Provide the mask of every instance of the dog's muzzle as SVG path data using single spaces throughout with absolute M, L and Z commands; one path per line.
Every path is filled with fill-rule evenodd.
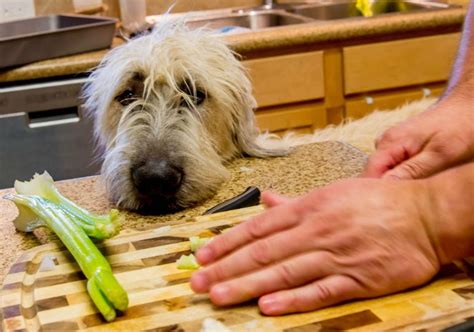
M 167 201 L 172 200 L 180 188 L 183 182 L 184 174 L 183 170 L 166 159 L 149 159 L 143 163 L 136 166 L 132 167 L 131 172 L 133 183 L 139 194 L 147 201 L 158 201 L 163 200 Z

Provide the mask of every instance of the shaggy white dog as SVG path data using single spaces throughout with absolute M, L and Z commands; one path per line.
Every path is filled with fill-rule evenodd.
M 228 176 L 225 163 L 238 156 L 271 157 L 285 155 L 290 145 L 323 140 L 344 140 L 357 134 L 371 144 L 374 138 L 389 125 L 408 116 L 412 111 L 399 112 L 391 118 L 375 114 L 368 119 L 354 122 L 343 127 L 326 129 L 303 137 L 288 136 L 281 141 L 270 135 L 259 135 L 254 125 L 254 110 L 256 103 L 251 92 L 251 84 L 242 65 L 221 38 L 202 30 L 189 30 L 183 22 L 171 22 L 159 24 L 151 34 L 134 39 L 108 53 L 100 65 L 92 74 L 92 82 L 85 88 L 86 107 L 95 120 L 95 132 L 103 159 L 102 173 L 110 199 L 118 205 L 128 209 L 142 209 L 154 212 L 166 212 L 191 206 L 213 195 Z
M 266 149 L 256 143 L 258 132 L 254 125 L 253 110 L 256 104 L 251 92 L 251 85 L 241 64 L 220 38 L 202 30 L 188 30 L 182 22 L 167 22 L 156 27 L 151 34 L 135 39 L 111 51 L 92 75 L 92 81 L 85 89 L 86 107 L 94 117 L 96 135 L 99 145 L 103 147 L 103 159 L 102 173 L 111 200 L 126 209 L 149 209 L 161 212 L 188 207 L 213 195 L 228 175 L 224 163 L 238 156 L 244 155 L 264 157 L 286 154 L 286 149 Z

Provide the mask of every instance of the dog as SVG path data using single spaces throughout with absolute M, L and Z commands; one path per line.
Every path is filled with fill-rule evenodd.
M 84 88 L 85 107 L 94 119 L 94 130 L 103 160 L 101 171 L 110 200 L 125 209 L 164 212 L 179 210 L 196 204 L 212 196 L 229 175 L 224 164 L 239 156 L 268 157 L 285 155 L 289 150 L 284 147 L 267 148 L 258 144 L 258 131 L 255 126 L 253 110 L 256 106 L 251 84 L 241 63 L 224 42 L 210 31 L 188 29 L 183 21 L 168 21 L 157 26 L 150 34 L 139 37 L 110 51 L 92 74 L 90 83 Z
M 98 67 L 91 75 L 91 80 L 84 90 L 85 106 L 94 120 L 95 134 L 103 162 L 101 171 L 110 200 L 122 208 L 156 213 L 167 213 L 192 206 L 213 196 L 229 175 L 225 165 L 234 158 L 243 156 L 262 157 L 285 156 L 294 145 L 330 140 L 338 140 L 352 144 L 366 152 L 372 152 L 375 139 L 389 127 L 428 108 L 436 99 L 423 100 L 391 112 L 376 112 L 362 119 L 323 129 L 309 135 L 287 135 L 282 138 L 267 134 L 260 134 L 255 126 L 254 113 L 256 102 L 252 94 L 252 87 L 245 70 L 237 55 L 230 50 L 222 39 L 211 32 L 202 29 L 192 30 L 181 20 L 161 23 L 149 34 L 133 39 L 109 52 Z

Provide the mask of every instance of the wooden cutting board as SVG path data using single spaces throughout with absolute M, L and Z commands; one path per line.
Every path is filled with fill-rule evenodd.
M 219 234 L 226 229 L 262 211 L 263 207 L 257 206 L 213 215 L 197 217 L 194 222 L 121 235 L 104 243 L 100 248 L 110 262 L 117 277 L 129 293 L 130 306 L 123 316 L 108 324 L 104 322 L 88 297 L 85 278 L 68 252 L 61 245 L 51 244 L 38 247 L 27 252 L 13 265 L 5 279 L 1 295 L 1 308 L 4 318 L 2 325 L 7 331 L 34 330 L 65 330 L 88 329 L 95 330 L 200 331 L 203 319 L 210 317 L 224 323 L 230 330 L 273 331 L 328 331 L 348 329 L 366 331 L 400 328 L 405 330 L 424 329 L 437 329 L 463 320 L 474 315 L 474 264 L 470 265 L 468 261 L 447 266 L 429 285 L 411 291 L 376 299 L 354 302 L 308 313 L 289 315 L 281 317 L 266 317 L 260 314 L 255 302 L 223 309 L 214 307 L 205 295 L 195 295 L 187 283 L 192 272 L 177 269 L 175 262 L 180 255 L 189 253 L 188 237 L 194 235 L 207 236 Z

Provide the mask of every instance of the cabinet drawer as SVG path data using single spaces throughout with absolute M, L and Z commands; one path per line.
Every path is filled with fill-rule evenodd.
M 412 85 L 443 81 L 448 79 L 460 39 L 460 33 L 448 34 L 404 40 L 348 47 L 343 49 L 344 65 L 344 73 L 345 93 L 348 94 L 402 87 Z
M 326 119 L 326 112 L 322 104 L 308 104 L 304 105 L 298 105 L 279 108 L 269 110 L 257 111 L 256 116 L 257 124 L 260 130 L 274 132 L 282 131 L 299 128 L 305 128 L 307 127 L 311 129 L 321 128 L 325 126 L 327 122 Z
M 439 96 L 444 90 L 444 85 L 435 85 L 437 86 L 421 87 L 414 89 L 388 93 L 370 94 L 360 97 L 351 98 L 346 101 L 345 110 L 346 116 L 347 118 L 358 119 L 376 110 L 387 110 L 394 109 L 412 101 L 418 100 L 424 97 Z
M 258 106 L 261 107 L 318 99 L 324 97 L 323 68 L 323 53 L 319 51 L 256 59 L 244 61 L 244 65 L 248 68 L 253 86 L 253 93 L 256 98 Z

